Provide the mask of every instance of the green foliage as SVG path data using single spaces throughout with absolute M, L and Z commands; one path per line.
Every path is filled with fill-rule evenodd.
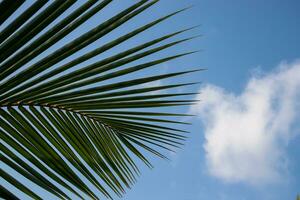
M 195 37 L 159 44 L 191 29 L 189 28 L 155 38 L 147 42 L 124 50 L 124 51 L 87 65 L 82 63 L 103 53 L 186 9 L 177 11 L 150 22 L 80 56 L 72 56 L 77 52 L 135 17 L 158 2 L 142 0 L 114 15 L 106 21 L 100 23 L 94 28 L 66 43 L 58 49 L 43 57 L 39 56 L 49 48 L 56 44 L 98 12 L 102 12 L 113 0 L 93 0 L 87 1 L 63 18 L 59 17 L 74 4 L 76 0 L 56 1 L 37 0 L 0 32 L 0 120 L 1 144 L 1 161 L 38 186 L 62 199 L 71 199 L 70 192 L 82 199 L 87 196 L 93 199 L 98 199 L 101 192 L 106 198 L 112 198 L 112 194 L 120 196 L 134 183 L 140 172 L 136 162 L 137 158 L 148 166 L 152 167 L 145 155 L 147 151 L 164 159 L 168 159 L 160 150 L 164 149 L 172 151 L 181 146 L 186 137 L 186 131 L 173 127 L 173 124 L 189 124 L 169 117 L 181 117 L 186 115 L 166 112 L 147 111 L 147 108 L 160 108 L 195 104 L 194 100 L 178 98 L 196 94 L 187 92 L 183 93 L 165 92 L 177 88 L 188 86 L 195 83 L 179 83 L 160 86 L 144 86 L 149 83 L 192 73 L 200 70 L 192 70 L 135 78 L 128 80 L 122 79 L 126 75 L 185 56 L 195 52 L 187 52 L 158 59 L 140 64 L 131 64 L 136 61 L 194 38 Z M 35 199 L 42 199 L 34 190 L 18 180 L 6 171 L 1 170 L 2 177 L 24 193 Z M 0 3 L 0 24 L 4 22 L 25 2 L 5 0 Z M 8 188 L 1 187 L 1 198 L 18 199 Z M 72 59 L 60 65 L 60 62 L 68 58 Z M 98 191 L 92 190 L 91 186 L 95 187 Z M 48 26 L 54 21 L 54 26 Z M 132 65 L 128 67 L 123 67 L 127 64 Z

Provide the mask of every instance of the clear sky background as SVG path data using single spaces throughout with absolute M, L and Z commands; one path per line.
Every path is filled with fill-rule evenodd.
M 184 28 L 201 24 L 199 28 L 188 32 L 177 39 L 202 34 L 202 37 L 145 59 L 150 60 L 160 57 L 193 50 L 203 50 L 200 52 L 136 74 L 143 75 L 151 73 L 167 73 L 186 69 L 207 68 L 207 71 L 184 77 L 179 81 L 202 81 L 201 85 L 190 87 L 186 91 L 198 91 L 202 93 L 195 98 L 202 99 L 198 106 L 190 108 L 177 108 L 174 112 L 194 113 L 199 117 L 185 118 L 194 124 L 186 128 L 191 132 L 184 148 L 176 154 L 168 154 L 172 161 L 168 162 L 156 158 L 152 159 L 155 168 L 151 170 L 141 165 L 142 174 L 138 181 L 123 199 L 128 200 L 169 200 L 251 200 L 256 199 L 271 200 L 294 199 L 300 192 L 300 118 L 299 113 L 300 91 L 300 1 L 296 0 L 226 0 L 162 0 L 158 4 L 102 39 L 94 43 L 76 54 L 80 55 L 116 37 L 168 13 L 192 5 L 192 8 L 115 48 L 86 62 L 91 63 L 130 46 Z M 121 0 L 113 3 L 59 43 L 45 52 L 41 57 L 61 46 L 66 42 L 98 24 L 98 23 L 136 1 L 130 0 Z M 153 83 L 157 85 L 173 82 L 172 80 Z M 31 4 L 27 2 L 17 13 Z M 61 64 L 70 60 L 66 59 Z
M 199 53 L 169 64 L 168 71 L 172 71 L 173 64 L 179 67 L 198 66 L 208 68 L 205 72 L 195 75 L 194 79 L 202 81 L 204 87 L 208 84 L 222 88 L 233 95 L 238 96 L 245 92 L 245 88 L 253 76 L 267 76 L 274 72 L 282 62 L 293 63 L 300 58 L 300 1 L 294 0 L 283 1 L 279 0 L 270 0 L 262 1 L 258 0 L 244 1 L 232 0 L 228 1 L 222 0 L 193 0 L 183 1 L 165 0 L 153 9 L 157 13 L 161 14 L 190 5 L 195 5 L 190 10 L 179 15 L 169 22 L 164 23 L 164 27 L 171 29 L 193 25 L 201 24 L 200 28 L 195 30 L 191 35 L 199 33 L 205 35 L 194 41 L 182 46 L 186 49 L 200 49 L 204 51 Z M 150 200 L 154 199 L 197 200 L 207 199 L 214 200 L 248 200 L 259 199 L 270 200 L 295 199 L 296 194 L 300 192 L 300 150 L 299 123 L 300 119 L 298 115 L 293 124 L 298 124 L 298 129 L 290 130 L 289 142 L 275 146 L 273 150 L 260 153 L 268 156 L 259 160 L 251 160 L 249 164 L 250 169 L 244 169 L 258 174 L 257 181 L 251 179 L 251 174 L 242 175 L 236 178 L 213 174 L 209 170 L 206 150 L 203 148 L 206 142 L 203 121 L 201 117 L 192 119 L 193 124 L 190 128 L 191 134 L 185 148 L 176 155 L 172 156 L 172 163 L 155 161 L 155 170 L 145 170 L 139 181 L 125 197 L 126 200 L 139 199 Z M 221 128 L 220 133 L 231 132 L 241 135 L 248 134 L 270 134 L 268 129 L 263 131 L 259 128 L 251 130 L 257 121 L 251 122 L 246 120 L 246 124 L 241 128 L 234 126 Z M 277 171 L 283 176 L 275 180 L 262 174 L 260 167 L 271 167 L 282 164 L 288 162 L 287 169 Z M 276 154 L 275 150 L 282 152 L 286 160 L 278 159 L 271 163 L 264 163 L 272 154 Z M 242 153 L 231 166 L 232 170 L 236 170 L 237 176 L 241 173 L 237 168 L 245 161 Z M 199 107 L 209 107 L 205 94 L 200 95 Z M 258 149 L 262 144 L 257 141 L 250 149 Z M 220 158 L 220 169 L 229 161 Z M 298 62 L 297 73 L 298 91 L 300 75 Z M 259 114 L 252 118 L 260 118 Z M 232 123 L 239 123 L 238 119 Z M 245 159 L 250 158 L 246 154 Z M 223 117 L 229 116 L 225 113 Z

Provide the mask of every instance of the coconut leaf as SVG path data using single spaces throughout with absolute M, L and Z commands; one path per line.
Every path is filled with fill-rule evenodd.
M 11 1 L 3 0 L 0 5 L 0 22 L 5 24 L 0 34 L 0 118 L 1 148 L 1 161 L 5 166 L 1 171 L 1 175 L 6 182 L 12 185 L 24 194 L 34 199 L 45 199 L 38 188 L 60 199 L 71 199 L 76 196 L 81 199 L 89 198 L 93 199 L 121 197 L 137 180 L 140 173 L 139 160 L 152 169 L 148 153 L 164 159 L 169 159 L 164 154 L 168 151 L 174 151 L 183 145 L 188 133 L 183 126 L 190 123 L 180 121 L 180 117 L 189 115 L 167 111 L 154 110 L 171 107 L 191 105 L 198 102 L 190 99 L 194 92 L 173 92 L 177 89 L 196 84 L 192 82 L 180 83 L 180 78 L 203 69 L 186 69 L 182 71 L 175 70 L 171 73 L 146 74 L 137 76 L 138 72 L 151 68 L 160 70 L 161 64 L 178 59 L 182 59 L 197 51 L 184 52 L 149 60 L 148 56 L 162 52 L 192 40 L 197 37 L 174 38 L 194 28 L 184 28 L 151 39 L 143 43 L 124 48 L 121 52 L 112 54 L 99 60 L 98 56 L 108 52 L 113 48 L 124 43 L 138 35 L 172 18 L 188 8 L 182 9 L 163 16 L 120 35 L 116 38 L 87 51 L 80 55 L 78 52 L 99 39 L 106 37 L 116 29 L 139 17 L 145 11 L 157 4 L 157 0 L 150 1 L 142 0 L 120 11 L 104 21 L 99 20 L 97 26 L 66 42 L 62 40 L 99 12 L 106 12 L 113 4 L 113 0 L 92 0 L 80 3 L 74 10 L 75 0 L 53 1 L 38 0 L 33 2 L 16 16 L 14 12 L 23 6 L 24 1 Z M 7 199 L 19 199 L 6 185 L 1 187 L 1 197 Z M 176 80 L 176 84 L 150 85 L 155 81 L 161 81 L 166 79 Z M 61 42 L 64 44 L 48 54 L 41 56 L 45 51 Z M 20 177 L 27 179 L 34 187 L 29 186 L 21 181 Z M 13 169 L 18 176 L 10 174 Z M 94 62 L 84 63 L 92 58 Z

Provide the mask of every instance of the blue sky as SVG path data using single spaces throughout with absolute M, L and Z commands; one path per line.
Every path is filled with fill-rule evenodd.
M 169 154 L 172 161 L 168 162 L 156 158 L 152 159 L 155 168 L 151 170 L 141 165 L 142 174 L 137 183 L 127 193 L 123 199 L 128 200 L 150 200 L 154 199 L 193 200 L 209 199 L 214 200 L 241 200 L 264 199 L 268 200 L 295 199 L 297 193 L 300 193 L 300 151 L 299 116 L 296 112 L 288 115 L 288 121 L 282 130 L 277 128 L 276 116 L 284 116 L 279 121 L 288 113 L 282 105 L 282 111 L 272 107 L 261 113 L 253 112 L 242 112 L 233 106 L 244 106 L 246 110 L 261 104 L 247 103 L 250 98 L 261 99 L 262 103 L 273 103 L 269 98 L 274 98 L 279 105 L 287 103 L 292 106 L 286 109 L 293 110 L 299 109 L 300 96 L 296 89 L 288 93 L 287 88 L 299 86 L 300 75 L 292 72 L 299 72 L 300 46 L 300 1 L 296 0 L 251 0 L 246 1 L 204 0 L 160 0 L 162 1 L 135 19 L 79 52 L 75 55 L 80 55 L 120 35 L 168 13 L 192 5 L 192 8 L 182 13 L 104 54 L 85 62 L 86 64 L 91 63 L 113 53 L 119 52 L 126 47 L 184 28 L 200 24 L 200 27 L 186 33 L 178 38 L 202 34 L 203 36 L 192 41 L 163 52 L 158 55 L 153 55 L 145 60 L 151 60 L 162 56 L 194 50 L 202 51 L 140 73 L 144 75 L 151 73 L 167 73 L 184 69 L 207 68 L 207 71 L 184 77 L 179 81 L 201 80 L 202 84 L 188 88 L 187 90 L 205 92 L 197 96 L 202 100 L 197 107 L 174 110 L 198 115 L 199 117 L 184 119 L 190 121 L 194 124 L 188 127 L 191 134 L 184 148 L 176 154 Z M 105 19 L 126 6 L 132 4 L 132 0 L 123 0 L 113 4 L 101 13 L 97 14 L 87 23 L 69 35 L 58 44 L 44 52 L 42 56 L 58 48 L 71 39 L 99 23 L 98 19 Z M 226 139 L 220 141 L 220 147 L 226 148 L 232 145 L 240 151 L 233 150 L 228 153 L 238 153 L 233 162 L 221 154 L 216 163 L 212 162 L 214 151 L 209 149 L 207 145 L 218 141 L 214 140 L 209 136 L 219 136 Z M 232 120 L 230 113 L 247 122 L 241 128 L 233 125 L 228 128 L 219 123 L 220 119 L 230 124 Z M 255 136 L 252 146 L 243 148 L 245 138 L 235 137 L 244 131 Z M 245 173 L 239 174 L 239 164 L 248 158 L 244 151 L 253 151 L 254 157 L 250 164 L 240 170 Z M 229 171 L 237 170 L 234 176 L 222 171 L 222 163 L 228 164 Z M 268 156 L 258 159 L 257 156 L 259 145 L 266 147 L 261 149 L 261 155 Z M 266 176 L 262 169 L 271 169 L 275 173 Z M 258 92 L 261 88 L 265 89 L 261 93 L 266 94 L 271 91 L 278 91 L 265 96 Z M 232 132 L 229 137 L 234 139 L 226 143 L 227 132 Z M 168 80 L 154 84 L 169 83 L 173 80 Z M 260 135 L 271 135 L 271 139 L 266 138 Z M 238 119 L 231 124 L 241 123 Z M 280 94 L 287 95 L 283 99 Z M 69 61 L 72 57 L 60 63 Z M 238 143 L 243 147 L 238 149 Z M 256 120 L 263 116 L 261 121 Z M 224 111 L 222 105 L 226 107 Z
M 190 56 L 175 63 L 179 66 L 188 64 L 208 68 L 205 72 L 196 75 L 195 79 L 202 81 L 204 85 L 208 84 L 220 87 L 229 92 L 238 95 L 242 93 L 249 80 L 258 71 L 263 74 L 268 74 L 275 70 L 281 62 L 293 62 L 300 58 L 300 15 L 298 11 L 300 7 L 300 1 L 261 1 L 257 0 L 247 1 L 198 0 L 190 1 L 172 1 L 168 0 L 163 2 L 155 8 L 157 13 L 163 13 L 190 5 L 195 5 L 192 9 L 176 17 L 176 22 L 164 23 L 169 30 L 181 26 L 202 24 L 200 28 L 192 32 L 196 34 L 203 34 L 203 37 L 183 46 L 188 49 L 200 49 L 204 51 Z M 288 144 L 283 147 L 289 161 L 288 172 L 282 176 L 281 180 L 262 184 L 252 184 L 245 180 L 233 182 L 211 175 L 207 166 L 206 153 L 203 147 L 205 143 L 204 126 L 198 118 L 192 119 L 191 136 L 184 149 L 180 151 L 176 156 L 172 156 L 172 163 L 155 161 L 155 170 L 145 170 L 136 186 L 125 196 L 125 200 L 140 199 L 150 200 L 155 199 L 196 200 L 206 199 L 215 200 L 222 199 L 226 200 L 257 199 L 295 199 L 296 194 L 300 192 L 299 186 L 300 154 L 299 142 L 300 142 L 299 134 L 291 139 Z M 201 100 L 205 102 L 205 95 L 200 96 Z

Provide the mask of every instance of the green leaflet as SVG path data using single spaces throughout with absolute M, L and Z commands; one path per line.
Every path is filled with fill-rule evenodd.
M 16 54 L 10 58 L 1 65 L 1 69 L 2 67 L 6 70 L 1 73 L 0 77 L 4 77 L 9 75 L 37 56 L 50 47 L 69 33 L 73 30 L 79 26 L 100 10 L 104 8 L 112 0 L 107 0 L 100 3 L 90 10 L 88 9 L 96 3 L 96 0 L 90 0 L 77 9 L 71 14 L 66 18 L 47 31 L 46 33 L 42 35 L 32 43 L 27 46 Z M 81 16 L 79 16 L 83 13 L 85 13 Z M 83 12 L 88 10 L 86 13 Z
M 143 0 L 136 2 L 104 21 L 100 19 L 96 26 L 64 44 L 56 50 L 40 57 L 47 49 L 54 46 L 97 13 L 107 11 L 115 2 L 111 0 L 93 0 L 82 2 L 76 9 L 72 9 L 76 1 L 68 0 L 63 2 L 59 0 L 51 1 L 39 0 L 33 2 L 9 23 L 0 34 L 0 118 L 1 160 L 6 167 L 0 172 L 5 180 L 33 199 L 43 199 L 36 189 L 40 187 L 60 199 L 72 199 L 71 194 L 81 199 L 89 198 L 96 199 L 121 197 L 137 180 L 141 172 L 137 160 L 152 168 L 151 160 L 143 153 L 148 152 L 163 159 L 169 159 L 164 155 L 165 151 L 175 151 L 183 146 L 188 134 L 185 126 L 191 124 L 181 119 L 190 115 L 182 113 L 175 113 L 169 108 L 195 104 L 197 100 L 192 100 L 192 96 L 197 94 L 192 91 L 176 92 L 179 88 L 187 90 L 196 83 L 192 80 L 181 82 L 181 77 L 186 77 L 203 69 L 176 69 L 171 73 L 160 73 L 161 64 L 177 59 L 185 59 L 191 54 L 197 52 L 192 50 L 177 54 L 171 54 L 150 60 L 146 57 L 174 48 L 197 37 L 182 37 L 181 35 L 196 27 L 182 29 L 150 39 L 142 43 L 127 47 L 121 51 L 101 59 L 96 57 L 129 40 L 134 40 L 136 36 L 164 22 L 187 9 L 181 9 L 144 24 L 133 30 L 129 30 L 116 38 L 78 56 L 77 52 L 101 38 L 106 37 L 116 29 L 137 17 L 146 10 L 158 4 L 158 0 L 149 1 Z M 0 23 L 5 22 L 25 1 L 11 1 L 5 0 L 0 3 Z M 36 186 L 30 188 L 6 171 L 8 166 Z M 18 199 L 9 189 L 1 186 L 0 198 Z M 136 73 L 156 66 L 158 73 L 133 77 Z M 166 79 L 177 82 L 173 84 L 151 85 L 155 81 L 162 81 Z M 85 64 L 85 62 L 94 57 L 96 61 Z M 60 65 L 66 58 L 68 61 Z M 129 75 L 133 78 L 126 79 Z
M 25 0 L 16 1 L 12 2 L 9 0 L 3 0 L 2 2 L 1 0 L 0 7 L 0 14 L 1 12 L 0 21 L 0 25 L 2 25 L 2 23 L 14 13 L 25 1 Z
M 32 16 L 43 6 L 47 3 L 47 0 L 40 0 L 38 1 L 37 1 L 33 4 L 25 11 L 19 16 L 2 31 L 1 30 L 0 37 L 0 43 L 1 43 L 5 40 L 15 31 L 23 24 Z

